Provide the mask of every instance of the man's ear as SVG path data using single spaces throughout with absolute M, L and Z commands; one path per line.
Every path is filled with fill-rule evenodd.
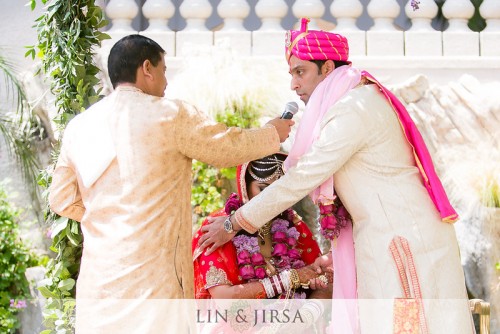
M 322 73 L 323 75 L 327 75 L 331 73 L 335 68 L 335 65 L 333 61 L 331 60 L 326 60 L 322 67 Z
M 152 72 L 151 74 L 152 68 L 152 62 L 151 64 L 150 60 L 147 59 L 142 63 L 141 70 L 143 75 L 148 78 L 152 78 Z

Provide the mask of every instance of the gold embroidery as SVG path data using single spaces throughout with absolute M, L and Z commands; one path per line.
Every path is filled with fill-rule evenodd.
M 210 263 L 210 269 L 207 271 L 206 276 L 206 282 L 205 289 L 208 289 L 215 286 L 222 285 L 232 285 L 232 284 L 228 279 L 225 271 L 221 269 L 214 267 L 212 261 Z

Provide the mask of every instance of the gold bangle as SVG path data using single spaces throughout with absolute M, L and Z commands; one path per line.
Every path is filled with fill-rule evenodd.
M 292 269 L 289 270 L 290 274 L 290 286 L 294 289 L 296 289 L 300 287 L 301 285 L 300 279 L 297 270 L 293 269 Z

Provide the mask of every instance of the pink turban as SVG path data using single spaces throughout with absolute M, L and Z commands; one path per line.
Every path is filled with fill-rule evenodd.
M 313 30 L 308 30 L 307 26 L 309 19 L 305 18 L 301 18 L 301 27 L 300 31 L 294 30 L 287 31 L 286 36 L 286 43 L 285 45 L 287 62 L 290 58 L 293 55 L 302 60 L 325 60 L 348 61 L 349 48 L 347 39 L 343 35 L 323 31 Z

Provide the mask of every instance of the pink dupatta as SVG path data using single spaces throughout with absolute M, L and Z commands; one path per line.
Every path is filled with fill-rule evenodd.
M 284 164 L 287 169 L 296 165 L 301 156 L 309 150 L 314 141 L 319 138 L 321 121 L 327 110 L 360 82 L 362 74 L 359 70 L 349 65 L 345 65 L 337 68 L 324 79 L 315 89 L 309 100 L 299 125 L 293 145 Z M 338 238 L 332 244 L 332 254 L 334 274 L 332 321 L 332 326 L 335 333 L 356 333 L 358 326 L 357 306 L 355 302 L 357 294 L 356 274 L 352 228 L 351 224 L 347 224 L 346 228 L 342 229 Z M 333 175 L 319 187 L 311 192 L 310 196 L 315 203 L 323 201 L 333 201 L 335 197 Z
M 317 86 L 310 98 L 296 134 L 295 140 L 285 163 L 287 169 L 296 165 L 301 156 L 309 150 L 314 141 L 319 138 L 321 121 L 327 110 L 360 82 L 362 75 L 377 85 L 396 113 L 406 137 L 413 150 L 416 164 L 422 176 L 424 184 L 443 221 L 452 223 L 457 220 L 458 216 L 449 201 L 442 185 L 436 173 L 429 153 L 420 133 L 403 105 L 393 94 L 366 71 L 360 71 L 349 64 L 336 69 Z M 355 333 L 359 331 L 357 307 L 355 300 L 357 295 L 356 273 L 352 227 L 349 223 L 341 232 L 336 241 L 332 243 L 332 252 L 334 275 L 332 320 L 332 330 L 336 333 Z M 323 201 L 332 201 L 335 197 L 333 175 L 328 180 L 311 192 L 310 196 L 315 203 Z

